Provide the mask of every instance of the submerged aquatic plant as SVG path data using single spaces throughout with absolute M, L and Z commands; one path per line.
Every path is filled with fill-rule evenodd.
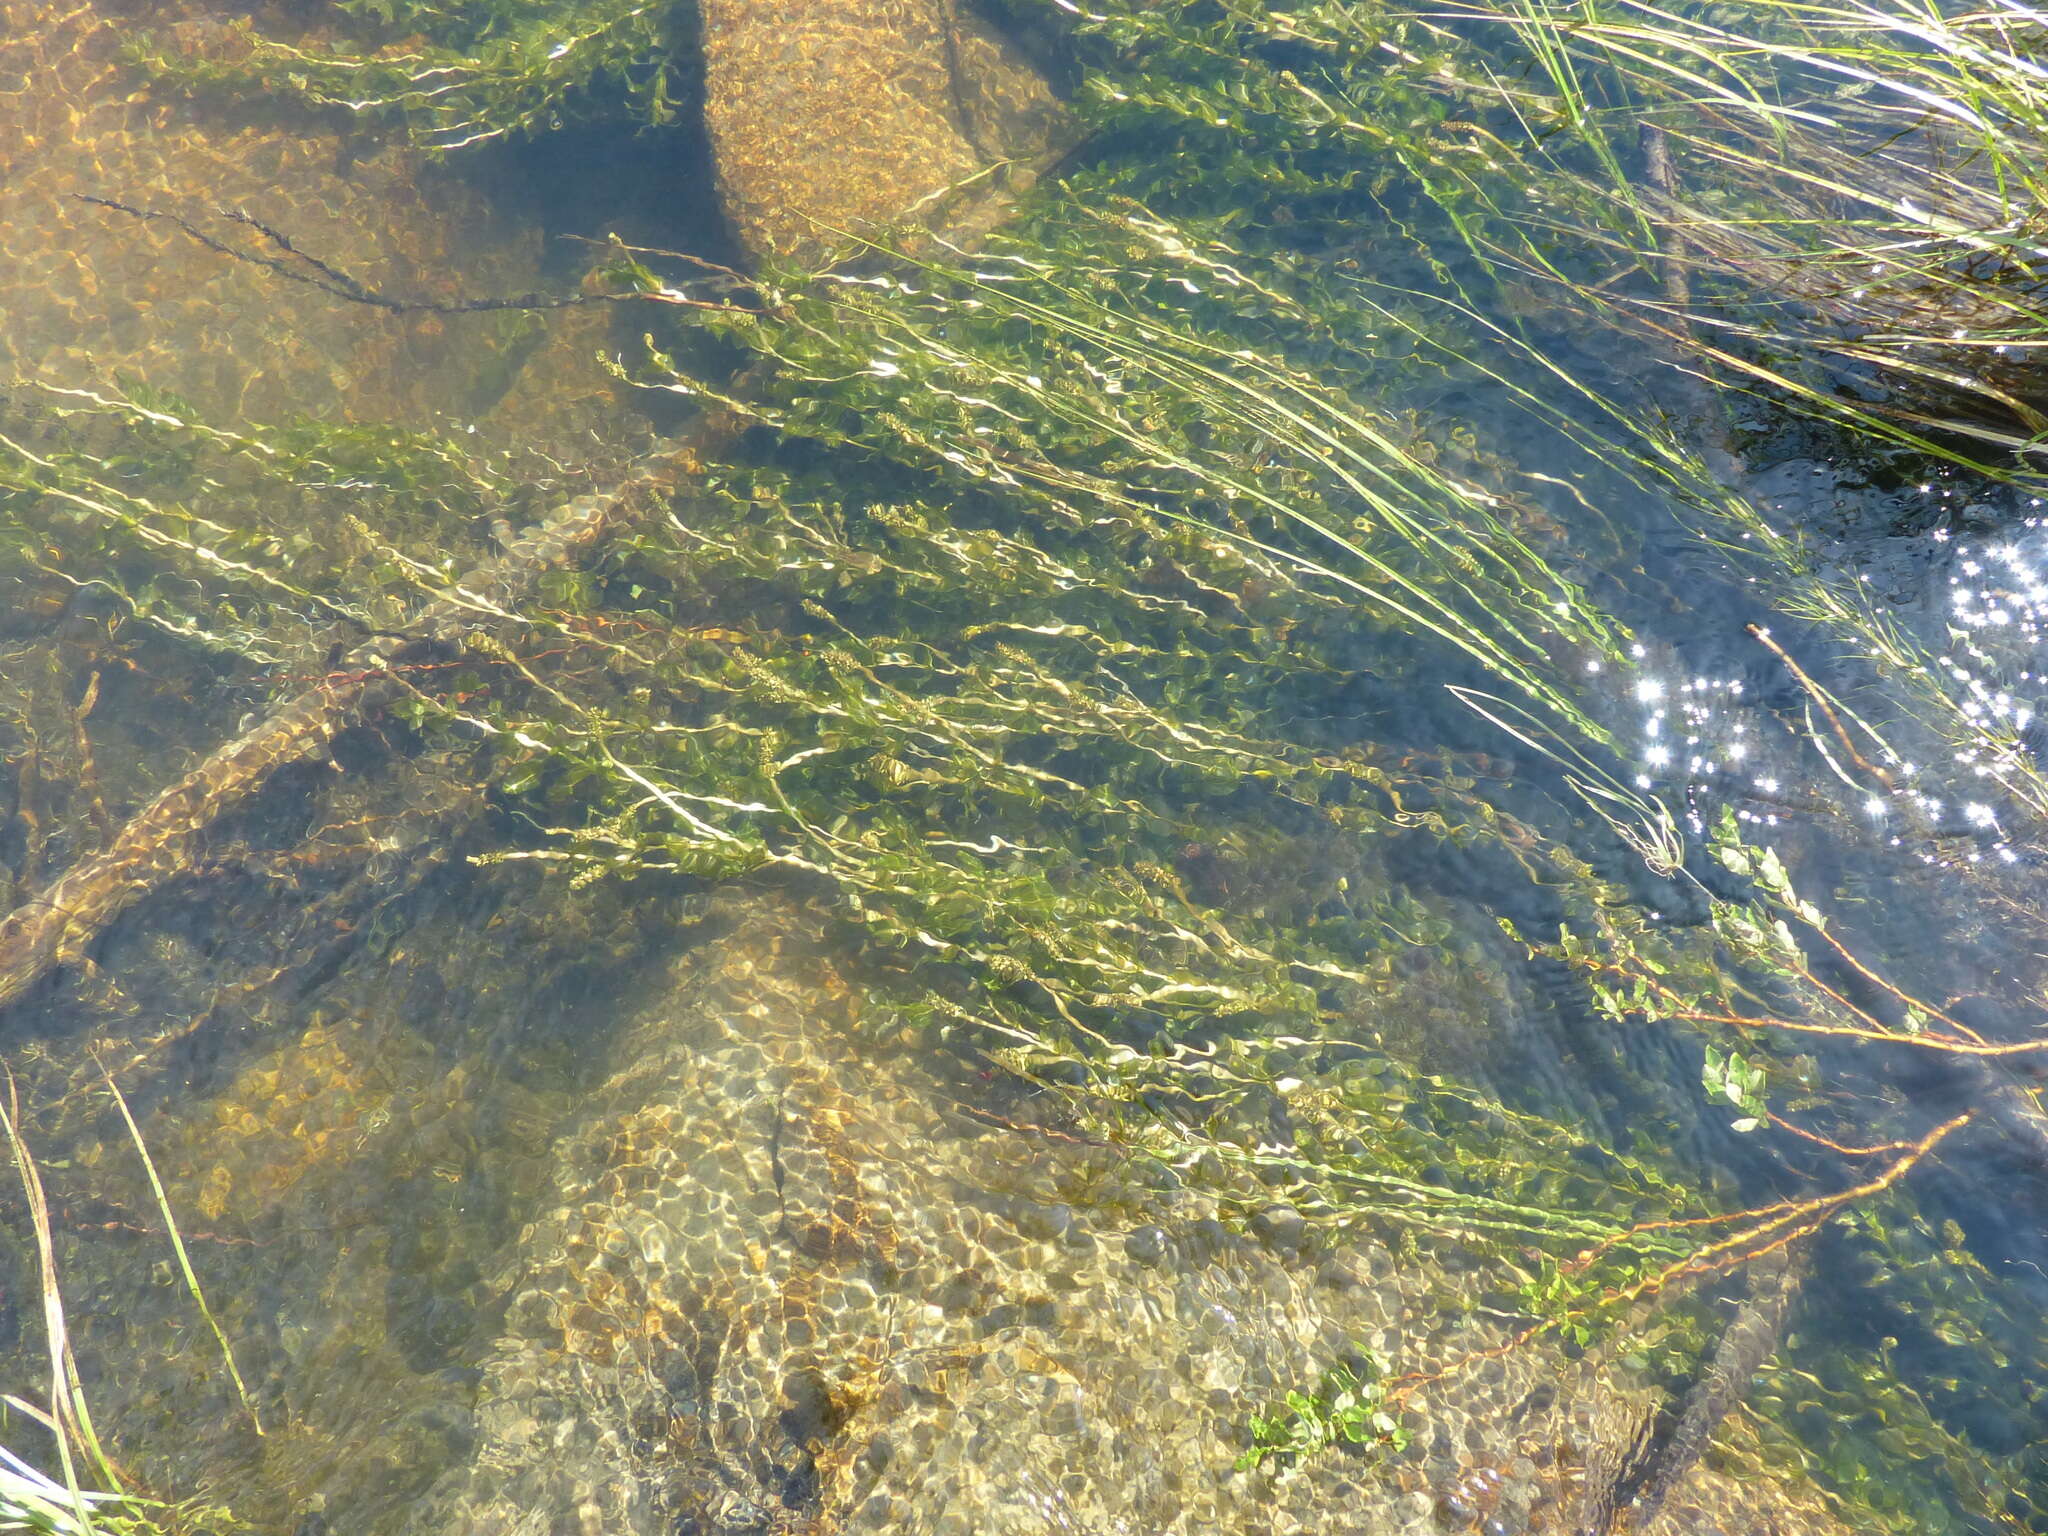
M 105 1492 L 70 1489 L 41 1473 L 0 1445 L 0 1529 L 45 1533 L 49 1536 L 92 1536 L 97 1530 L 122 1528 L 108 1523 L 105 1516 L 126 1503 L 123 1495 Z
M 1253 1415 L 1248 1424 L 1252 1443 L 1236 1462 L 1240 1471 L 1255 1468 L 1273 1456 L 1302 1456 L 1340 1445 L 1377 1446 L 1396 1453 L 1408 1445 L 1408 1433 L 1385 1408 L 1384 1364 L 1368 1351 L 1360 1351 L 1356 1362 L 1331 1366 L 1312 1392 L 1291 1391 L 1272 1415 Z
M 163 86 L 218 100 L 284 102 L 369 122 L 440 154 L 556 130 L 583 117 L 621 117 L 654 126 L 673 122 L 689 89 L 684 83 L 696 9 L 682 0 L 485 0 L 481 3 L 444 3 L 440 0 L 347 0 L 341 5 L 368 37 L 288 41 L 241 27 L 231 43 L 188 52 L 146 37 L 132 44 L 129 56 Z
M 238 432 L 215 427 L 189 404 L 136 380 L 124 391 L 27 387 L 16 392 L 0 442 L 0 559 L 70 588 L 103 591 L 130 617 L 180 640 L 272 667 L 299 653 L 329 624 L 366 634 L 404 620 L 411 597 L 462 569 L 464 545 L 478 550 L 479 512 L 502 507 L 515 482 L 446 438 L 397 428 L 298 421 Z
M 1489 268 L 1538 282 L 1712 360 L 1731 375 L 1855 427 L 1930 447 L 1929 434 L 1975 437 L 1979 453 L 2019 449 L 2040 426 L 2041 283 L 2043 80 L 2034 56 L 2039 20 L 2021 5 L 1961 8 L 1902 3 L 1687 5 L 1574 0 L 1438 7 L 1225 5 L 1212 12 L 1103 5 L 1091 23 L 1114 37 L 1182 61 L 1235 48 L 1252 61 L 1237 97 L 1244 109 L 1391 156 L 1452 219 L 1457 237 Z M 1823 372 L 1794 376 L 1801 357 L 1843 374 L 1881 375 L 1894 395 L 1842 396 Z M 1173 100 L 1126 96 L 1136 110 L 1166 106 L 1195 122 L 1212 103 L 1189 91 Z
M 1630 171 L 1639 150 L 1615 122 L 1665 86 L 1655 121 L 1681 139 L 1680 110 L 1755 118 L 1721 164 L 1762 163 L 1779 97 L 1701 58 L 1707 41 L 1663 12 L 1629 24 L 1571 10 L 1461 13 L 1243 4 L 1107 6 L 1086 20 L 1101 140 L 985 251 L 914 259 L 878 247 L 824 271 L 771 271 L 761 312 L 698 319 L 759 362 L 743 378 L 703 377 L 665 331 L 630 374 L 639 384 L 722 406 L 763 429 L 682 498 L 518 612 L 492 619 L 400 712 L 467 754 L 528 833 L 494 857 L 559 865 L 578 883 L 631 877 L 796 884 L 829 903 L 876 971 L 877 1007 L 1009 1068 L 1139 1155 L 1197 1168 L 1238 1211 L 1283 1193 L 1327 1228 L 1442 1241 L 1492 1257 L 1539 1330 L 1587 1339 L 1636 1303 L 1754 1260 L 1832 1223 L 1877 1250 L 1911 1222 L 1904 1186 L 1970 1117 L 1850 1139 L 1788 1035 L 1948 1044 L 1938 1003 L 1920 1024 L 1857 1021 L 1815 949 L 1831 939 L 1763 849 L 1716 848 L 1733 892 L 1717 891 L 1704 928 L 1674 932 L 1590 863 L 1620 846 L 1682 885 L 1703 841 L 1652 792 L 1634 787 L 1582 679 L 1626 665 L 1635 639 L 1595 588 L 1603 555 L 1625 546 L 1604 497 L 1678 490 L 1734 525 L 1757 514 L 1694 448 L 1640 429 L 1638 398 L 1558 358 L 1575 310 L 1498 319 L 1513 281 L 1540 279 L 1560 304 L 1611 297 L 1594 273 L 1621 253 L 1650 275 L 1718 253 L 1669 238 L 1678 182 L 1661 189 Z M 77 581 L 112 564 L 134 612 L 250 656 L 306 658 L 314 620 L 376 628 L 447 583 L 441 535 L 495 495 L 467 460 L 402 435 L 367 444 L 368 478 L 393 520 L 352 529 L 339 556 L 288 541 L 252 494 L 245 522 L 204 522 L 184 501 L 122 485 L 123 465 L 299 495 L 330 488 L 338 444 L 275 430 L 233 440 L 141 395 L 82 398 L 63 450 L 19 439 L 1 511 L 24 559 Z M 1711 1110 L 1665 1086 L 1675 1120 L 1740 1114 L 1778 1153 L 1789 1190 L 1759 1205 L 1696 1186 L 1698 1168 L 1673 1148 L 1574 1160 L 1584 1135 L 1417 1066 L 1378 1009 L 1398 959 L 1440 949 L 1476 972 L 1488 963 L 1444 903 L 1402 885 L 1390 853 L 1403 839 L 1485 851 L 1553 900 L 1565 925 L 1552 953 L 1590 978 L 1613 1021 L 1690 1026 L 1706 1060 Z M 461 58 L 411 50 L 385 59 L 257 44 L 237 90 L 302 71 L 304 98 L 387 113 L 436 148 L 550 122 L 592 79 L 668 69 L 673 45 L 648 7 L 544 7 L 534 28 L 460 34 L 437 8 L 385 9 Z M 1383 1434 L 1362 1381 L 1327 1383 L 1264 1432 L 1269 1451 Z M 1996 1307 L 1955 1244 L 1920 1253 L 1899 1294 L 1922 1299 L 1973 1286 L 1982 1311 L 1951 1307 L 1955 1334 L 1983 1345 Z M 1863 636 L 1877 620 L 1800 569 L 1791 540 L 1762 545 L 1781 599 Z M 1519 786 L 1467 772 L 1451 724 L 1488 722 L 1533 753 Z M 1911 1448 L 1996 1481 L 1934 1414 L 1905 1412 Z M 1702 319 L 1660 282 L 1636 296 L 1677 352 Z M 1822 346 L 1785 327 L 1750 329 L 1716 344 L 1754 369 L 1773 347 Z M 578 16 L 597 30 L 589 52 L 534 50 Z M 1926 670 L 1904 641 L 1875 658 L 1900 683 Z M 1724 27 L 1731 69 L 1777 67 Z M 1258 1133 L 1258 1110 L 1284 1103 L 1293 1140 Z
M 0 1102 L 0 1123 L 22 1191 L 35 1244 L 44 1341 L 50 1378 L 46 1406 L 40 1407 L 11 1394 L 0 1399 L 0 1411 L 40 1427 L 53 1443 L 60 1470 L 58 1479 L 39 1471 L 16 1453 L 0 1445 L 0 1530 L 23 1530 L 62 1536 L 154 1536 L 160 1529 L 155 1517 L 166 1505 L 128 1490 L 95 1429 L 73 1350 L 57 1270 L 49 1209 L 41 1172 L 22 1135 L 20 1102 L 10 1073 L 4 1102 Z
M 1514 27 L 1542 62 L 1560 114 L 1595 145 L 1609 179 L 1584 183 L 1615 208 L 1607 221 L 1618 249 L 1665 273 L 1658 309 L 1733 377 L 1773 386 L 1841 419 L 1895 422 L 1910 432 L 1975 439 L 1980 453 L 2020 449 L 2047 427 L 2040 362 L 2048 336 L 2040 243 L 2048 223 L 2039 152 L 2048 119 L 2037 50 L 2040 20 L 2020 5 L 1964 9 L 1881 3 L 1830 7 L 1757 4 L 1713 15 L 1676 6 L 1520 5 L 1504 13 L 1471 9 L 1457 20 Z M 1825 387 L 1833 380 L 1881 379 L 1885 392 L 1844 398 Z M 1791 379 L 1776 358 L 1823 361 L 1830 371 Z M 1615 173 L 1626 161 L 1641 167 L 1625 180 Z

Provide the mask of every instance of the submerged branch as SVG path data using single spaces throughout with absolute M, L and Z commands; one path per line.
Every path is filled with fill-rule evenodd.
M 283 254 L 277 257 L 240 249 L 212 235 L 183 215 L 142 207 L 108 197 L 72 193 L 76 201 L 118 212 L 143 221 L 165 221 L 208 249 L 234 260 L 258 266 L 283 279 L 313 287 L 330 296 L 397 314 L 454 314 L 525 310 L 553 310 L 590 305 L 645 301 L 696 308 L 759 312 L 742 305 L 690 298 L 671 286 L 636 286 L 628 291 L 552 295 L 536 294 L 445 300 L 396 297 L 368 285 L 336 265 L 299 248 L 287 234 L 241 210 L 219 209 L 220 216 L 249 228 Z M 694 257 L 686 257 L 723 282 L 745 283 L 743 276 L 729 268 Z M 645 277 L 644 269 L 634 268 L 635 277 Z M 673 258 L 681 253 L 664 252 L 658 253 Z M 631 248 L 619 245 L 622 254 Z
M 1753 1378 L 1777 1352 L 1810 1267 L 1813 1241 L 1810 1236 L 1768 1251 L 1751 1263 L 1749 1292 L 1684 1399 L 1676 1425 L 1661 1442 L 1655 1433 L 1659 1415 L 1647 1406 L 1631 1414 L 1616 1433 L 1600 1442 L 1589 1459 L 1573 1536 L 1608 1536 L 1619 1527 L 1646 1533 L 1654 1527 L 1666 1503 L 1698 1463 L 1720 1424 L 1740 1405 Z
M 426 607 L 408 634 L 378 634 L 349 651 L 325 678 L 283 703 L 255 727 L 231 741 L 158 795 L 111 838 L 100 852 L 79 863 L 0 922 L 0 1007 L 19 999 L 48 969 L 85 960 L 87 948 L 122 911 L 191 867 L 210 824 L 265 783 L 276 769 L 321 751 L 337 734 L 405 691 L 395 669 L 424 650 L 458 644 L 473 626 L 503 617 L 547 571 L 574 562 L 616 527 L 637 517 L 655 497 L 698 467 L 704 454 L 733 431 L 730 417 L 716 412 L 646 455 L 615 485 L 571 499 L 517 539 L 500 555 L 464 576 Z

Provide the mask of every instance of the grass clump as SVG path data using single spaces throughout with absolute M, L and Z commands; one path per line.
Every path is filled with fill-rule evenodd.
M 159 1517 L 172 1512 L 163 1502 L 130 1491 L 96 1431 L 73 1350 L 57 1270 L 48 1202 L 41 1172 L 22 1135 L 20 1103 L 10 1074 L 5 1103 L 0 1103 L 0 1133 L 5 1136 L 22 1192 L 36 1248 L 36 1274 L 49 1376 L 46 1405 L 40 1407 L 11 1394 L 0 1399 L 4 1417 L 35 1425 L 52 1443 L 61 1473 L 54 1479 L 5 1446 L 0 1446 L 0 1530 L 21 1530 L 63 1536 L 158 1536 L 168 1528 Z

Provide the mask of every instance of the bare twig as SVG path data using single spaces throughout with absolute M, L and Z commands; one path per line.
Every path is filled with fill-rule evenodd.
M 289 235 L 242 210 L 218 209 L 220 216 L 251 229 L 283 255 L 269 256 L 229 244 L 179 214 L 137 206 L 114 198 L 73 193 L 74 200 L 141 219 L 168 223 L 205 247 L 231 259 L 259 266 L 286 280 L 310 286 L 334 297 L 394 313 L 462 314 L 517 310 L 556 310 L 595 304 L 651 302 L 681 307 L 759 312 L 724 300 L 694 300 L 671 286 L 644 290 L 553 295 L 537 294 L 444 300 L 395 297 L 369 286 L 339 267 L 299 248 Z M 698 263 L 724 279 L 744 279 L 730 269 L 702 261 Z

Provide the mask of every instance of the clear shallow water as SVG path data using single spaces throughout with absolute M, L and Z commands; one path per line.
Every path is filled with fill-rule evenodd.
M 1674 1397 L 1729 1303 L 1702 1297 L 1591 1356 L 1548 1337 L 1520 1345 L 1519 1277 L 1486 1249 L 1367 1225 L 1332 1230 L 1266 1204 L 1228 1153 L 1285 1154 L 1315 1122 L 1276 1090 L 1231 1105 L 1213 1163 L 1158 1164 L 862 1000 L 887 969 L 775 890 L 707 891 L 684 881 L 573 891 L 535 866 L 472 861 L 525 843 L 532 813 L 512 794 L 476 789 L 463 754 L 391 723 L 343 739 L 326 764 L 289 772 L 218 832 L 204 870 L 138 905 L 98 947 L 96 973 L 44 989 L 6 1018 L 87 1391 L 115 1453 L 151 1488 L 223 1504 L 259 1530 L 765 1530 L 813 1519 L 876 1530 L 1472 1528 L 1487 1512 L 1525 1528 L 1568 1528 L 1574 1483 L 1640 1404 Z M 1857 952 L 1990 1033 L 2031 1000 L 2032 865 L 1969 764 L 1929 759 L 1879 816 L 1829 768 L 1806 694 L 1746 631 L 1768 608 L 1639 500 L 1611 524 L 1561 494 L 1545 506 L 1594 587 L 1639 633 L 1639 667 L 1585 671 L 1584 698 L 1695 834 L 1725 805 L 1776 838 Z M 1790 1352 L 1670 1517 L 1684 1530 L 1856 1529 L 1797 1473 L 1803 1455 L 1842 1491 L 1922 1505 L 1925 1530 L 2031 1522 L 2036 1423 L 1999 1384 L 2038 1358 L 2041 1228 L 2013 1211 L 2039 1169 L 2025 1140 L 1984 1130 L 1956 1143 L 1865 1229 L 1830 1232 Z M 1357 873 L 1410 899 L 1417 937 L 1334 1041 L 1303 1048 L 1299 1081 L 1350 1097 L 1375 1145 L 1458 1115 L 1512 1160 L 1511 1113 L 1556 1124 L 1583 1172 L 1550 1188 L 1557 1210 L 1633 1208 L 1649 1165 L 1739 1206 L 1841 1182 L 1833 1160 L 1731 1132 L 1682 1033 L 1606 1023 L 1571 976 L 1504 939 L 1495 918 L 1540 934 L 1559 905 L 1492 844 L 1450 850 L 1419 835 L 1361 855 Z M 24 891 L 96 842 L 91 782 L 114 820 L 269 699 L 274 674 L 192 656 L 48 575 L 20 571 L 7 622 L 13 785 L 5 851 Z M 1868 569 L 1904 618 L 1986 680 L 1986 709 L 2031 707 L 2027 509 L 1862 484 L 1785 436 L 1752 449 L 1753 495 L 1832 540 L 1841 566 Z M 410 322 L 376 332 L 229 267 L 136 308 L 146 347 L 95 334 L 46 266 L 20 262 L 14 306 L 109 370 L 120 357 L 226 370 L 213 405 L 268 377 L 278 408 L 389 416 L 448 398 L 471 353 Z M 1361 633 L 1366 683 L 1310 702 L 1322 730 L 1399 754 L 1441 750 L 1533 826 L 1574 824 L 1553 765 L 1398 669 Z M 1358 1348 L 1432 1384 L 1408 1403 L 1408 1448 L 1379 1462 L 1334 1454 L 1233 1474 L 1251 1414 Z M 546 431 L 554 450 L 619 411 L 554 335 L 468 402 L 500 441 Z M 533 245 L 515 210 L 420 209 L 397 166 L 329 237 L 431 242 L 520 276 Z M 1923 1135 L 1977 1090 L 1958 1070 L 1889 1075 L 1832 1043 L 1816 1047 L 1815 1101 L 1885 1106 L 1889 1135 Z M 165 143 L 245 161 L 264 188 L 291 140 L 256 135 L 210 151 L 207 127 L 121 120 L 91 168 L 41 152 L 49 189 L 142 178 Z M 253 1398 L 243 1409 L 169 1257 L 156 1202 L 96 1073 L 118 1072 Z M 1671 924 L 1698 923 L 1705 896 L 1608 838 L 1599 871 Z M 1191 844 L 1177 872 L 1227 908 L 1286 873 Z M 20 1390 L 38 1381 L 32 1249 L 15 1221 L 7 1287 Z M 90 54 L 79 23 L 23 6 L 7 34 L 38 69 Z M 320 324 L 297 361 L 342 357 L 322 393 L 249 364 Z M 1997 1461 L 2011 1487 L 1967 1494 L 1926 1425 Z M 1923 1302 L 1943 1264 L 1975 1277 L 1964 1327 Z M 1517 443 L 1522 468 L 1597 479 L 1562 444 Z M 36 201 L 16 190 L 0 217 L 39 250 Z M 1855 676 L 1776 630 L 1831 689 Z M 1434 407 L 1488 420 L 1498 402 L 1467 394 Z M 1436 1164 L 1425 1175 L 1484 1187 L 1487 1170 Z M 78 67 L 77 99 L 109 102 L 101 73 Z M 259 333 L 210 339 L 218 312 Z M 1428 662 L 1428 682 L 1483 680 Z

